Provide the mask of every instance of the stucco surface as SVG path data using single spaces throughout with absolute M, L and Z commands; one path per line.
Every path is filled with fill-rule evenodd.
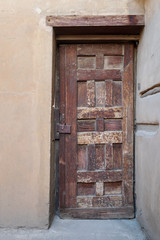
M 136 131 L 136 184 L 137 206 L 137 216 L 142 226 L 146 229 L 153 240 L 160 240 L 160 156 L 160 130 L 159 126 L 153 126 L 149 129 L 147 126 L 143 126 L 143 129 Z M 144 98 L 140 98 L 139 93 L 143 90 L 147 89 L 155 85 L 160 83 L 160 35 L 159 28 L 160 0 L 145 0 L 145 12 L 146 24 L 140 43 L 138 50 L 137 75 L 137 90 L 136 113 L 136 121 L 139 123 L 153 123 L 160 122 L 160 113 L 159 109 L 160 103 L 160 93 L 150 96 Z M 138 82 L 140 89 L 138 91 Z
M 52 82 L 52 29 L 46 26 L 45 19 L 47 15 L 58 15 L 81 14 L 85 15 L 96 14 L 144 14 L 143 1 L 135 0 L 97 0 L 93 1 L 89 0 L 80 0 L 76 1 L 70 0 L 25 0 L 21 1 L 15 0 L 6 0 L 0 2 L 0 27 L 1 31 L 0 38 L 0 61 L 1 65 L 0 72 L 0 164 L 1 168 L 0 175 L 0 227 L 30 227 L 47 228 L 49 221 L 49 214 L 50 150 L 51 114 Z

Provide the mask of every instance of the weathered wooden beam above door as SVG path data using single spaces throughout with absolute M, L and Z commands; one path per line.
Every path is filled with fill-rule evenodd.
M 91 15 L 93 16 L 47 16 L 46 23 L 47 21 L 47 25 L 54 27 L 55 33 L 58 34 L 68 35 L 69 34 L 76 35 L 81 34 L 85 35 L 94 34 L 101 34 L 103 35 L 108 34 L 112 35 L 113 34 L 118 34 L 127 35 L 125 34 L 133 35 L 137 35 L 140 33 L 144 26 L 144 16 L 142 15 L 123 15 L 97 16 Z

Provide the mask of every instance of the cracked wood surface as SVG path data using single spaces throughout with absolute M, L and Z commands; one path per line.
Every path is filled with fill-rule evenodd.
M 60 202 L 61 212 L 65 212 L 68 208 L 68 214 L 76 216 L 81 216 L 85 218 L 91 214 L 92 218 L 96 217 L 96 213 L 89 211 L 89 209 L 104 209 L 104 215 L 115 218 L 114 209 L 119 209 L 116 216 L 123 217 L 132 217 L 131 207 L 133 211 L 133 44 L 82 44 L 64 45 L 60 46 L 60 54 L 63 54 L 60 67 L 62 77 L 60 80 L 62 87 L 60 101 L 62 115 L 64 114 L 65 123 L 71 125 L 71 134 L 60 134 L 60 151 L 65 152 L 60 154 L 60 188 Z M 108 213 L 108 208 L 112 208 L 113 215 Z M 81 209 L 85 209 L 84 211 L 80 213 Z

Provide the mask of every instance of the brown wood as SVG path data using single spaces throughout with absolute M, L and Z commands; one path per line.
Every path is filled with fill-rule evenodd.
M 99 218 L 113 217 L 133 217 L 133 115 L 133 44 L 118 44 L 111 43 L 107 44 L 73 44 L 60 46 L 60 63 L 60 84 L 62 97 L 60 99 L 60 104 L 61 124 L 71 125 L 71 134 L 60 134 L 60 201 L 60 211 L 75 217 L 92 218 L 97 218 L 97 209 L 100 210 Z
M 100 118 L 121 118 L 122 116 L 122 107 L 108 107 L 104 108 L 100 107 L 96 107 L 94 108 L 78 108 L 77 111 L 77 115 L 78 119 L 92 119 L 97 117 L 98 116 Z
M 116 41 L 137 41 L 141 38 L 140 37 L 139 35 L 57 35 L 56 37 L 56 41 L 59 42 L 65 43 L 74 41 L 74 43 L 77 42 L 93 42 L 94 40 L 94 44 L 96 42 Z
M 105 34 L 139 34 L 143 28 L 144 26 L 144 16 L 142 15 L 117 15 L 99 16 L 95 15 L 95 16 L 91 15 L 93 16 L 47 16 L 46 20 L 47 24 L 48 25 L 54 27 L 55 33 L 58 34 L 64 34 L 62 35 L 69 34 L 100 34 L 104 35 Z
M 101 181 L 106 182 L 114 182 L 121 181 L 122 179 L 122 171 L 120 170 L 114 170 L 110 171 L 104 171 L 88 172 L 90 171 L 86 172 L 78 172 L 77 175 L 77 181 L 79 182 L 83 182 L 88 183 Z
M 133 26 L 135 25 L 144 26 L 144 16 L 142 15 L 117 15 L 111 16 L 113 15 L 104 16 L 100 16 L 95 15 L 91 16 L 48 16 L 47 19 L 47 24 L 51 26 L 57 27 L 78 26 L 122 26 L 129 26 L 127 25 Z
M 132 205 L 133 203 L 133 125 L 134 127 L 133 120 L 133 59 L 134 49 L 133 44 L 127 44 L 125 45 L 124 54 L 124 66 L 123 79 L 125 87 L 124 89 L 123 87 L 123 153 L 124 151 L 123 158 L 123 184 L 122 188 L 123 202 L 124 205 Z
M 67 217 L 86 219 L 107 219 L 114 218 L 119 219 L 121 215 L 121 217 L 122 219 L 134 218 L 134 211 L 133 206 L 125 206 L 127 207 L 111 208 L 83 208 L 67 209 L 63 209 L 63 210 L 60 215 L 63 218 L 69 218 Z
M 122 141 L 122 132 L 111 132 L 107 131 L 109 132 L 102 132 L 104 133 L 100 132 L 85 133 L 79 133 L 77 134 L 78 144 L 97 144 L 114 143 L 121 143 Z
M 119 70 L 102 70 L 98 69 L 96 70 L 78 70 L 77 73 L 77 80 L 83 81 L 90 80 L 94 80 L 92 79 L 99 81 L 109 79 L 117 80 L 121 80 L 121 71 Z

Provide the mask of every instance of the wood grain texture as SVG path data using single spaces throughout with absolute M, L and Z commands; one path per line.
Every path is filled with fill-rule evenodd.
M 92 108 L 94 107 L 86 108 L 80 108 L 80 106 L 77 110 L 77 118 L 80 119 L 96 119 L 98 115 L 98 118 L 122 118 L 122 107 L 98 107 Z
M 65 80 L 66 84 L 65 89 L 66 90 L 65 97 L 65 106 L 66 124 L 70 124 L 72 126 L 71 129 L 71 134 L 66 134 L 65 137 L 65 160 L 66 158 L 65 165 L 65 189 L 66 187 L 65 205 L 67 207 L 75 207 L 76 205 L 76 185 L 77 187 L 76 181 L 77 159 L 77 120 L 76 122 L 77 116 L 76 110 L 77 106 L 77 97 L 75 93 L 76 93 L 77 86 L 76 81 L 76 64 L 77 60 L 76 55 L 76 45 L 66 45 L 65 48 L 66 48 L 65 65 Z M 72 110 L 71 112 L 71 107 L 69 106 L 72 106 Z
M 61 124 L 65 124 L 65 107 L 63 103 L 65 102 L 65 47 L 63 46 L 61 46 L 59 50 L 60 56 L 60 94 L 60 122 Z M 60 200 L 59 199 L 60 208 L 64 208 L 65 206 L 65 168 L 65 152 L 64 148 L 65 144 L 65 136 L 62 134 L 60 137 L 60 144 L 59 149 L 60 147 L 59 160 L 59 173 L 61 177 L 61 179 L 59 183 L 61 191 L 59 196 Z
M 102 56 L 100 57 L 107 55 L 105 56 L 123 55 L 122 46 L 122 44 L 115 44 L 111 43 L 111 44 L 79 44 L 77 48 L 77 53 L 80 57 L 81 55 L 86 56 L 96 56 L 96 58 L 100 56 Z
M 46 20 L 48 25 L 50 26 L 57 27 L 68 27 L 73 26 L 71 27 L 78 26 L 113 26 L 131 26 L 135 25 L 144 26 L 144 16 L 142 15 L 117 15 L 111 16 L 113 15 L 105 16 L 100 16 L 94 15 L 92 16 L 47 16 Z
M 132 44 L 127 44 L 125 45 L 124 54 L 125 54 L 124 61 L 124 65 L 123 80 L 125 88 L 123 88 L 123 154 L 123 183 L 122 187 L 123 201 L 124 205 L 128 205 L 126 204 L 132 205 L 133 203 L 133 49 L 134 49 Z
M 77 79 L 78 81 L 95 80 L 99 81 L 108 79 L 117 80 L 121 80 L 122 76 L 121 75 L 121 71 L 116 69 L 117 70 L 102 70 L 98 69 L 94 70 L 81 70 L 81 69 L 77 71 Z
M 111 170 L 113 171 L 98 171 L 94 172 L 90 171 L 86 172 L 78 172 L 77 175 L 77 181 L 83 183 L 91 183 L 100 181 L 107 182 L 118 182 L 122 180 L 122 171 L 120 170 L 115 170 L 117 171 Z
M 77 136 L 78 144 L 97 144 L 114 143 L 122 143 L 122 132 L 114 131 L 116 132 L 100 132 L 84 133 L 78 133 Z
M 127 216 L 131 216 L 131 206 L 133 208 L 133 132 L 132 123 L 133 125 L 133 93 L 128 92 L 133 90 L 133 45 L 129 43 L 125 44 L 110 44 L 87 44 L 63 45 L 64 55 L 62 63 L 65 67 L 61 74 L 63 81 L 61 93 L 62 97 L 61 108 L 63 109 L 62 120 L 71 125 L 71 134 L 65 134 L 61 150 L 65 152 L 61 154 L 61 161 L 65 170 L 62 179 L 62 183 L 64 199 L 62 200 L 64 204 L 60 205 L 61 209 L 70 209 L 70 215 L 79 216 L 83 213 L 85 218 L 89 213 L 94 217 L 93 212 L 89 209 L 106 209 L 125 209 L 125 214 L 119 210 L 119 217 Z M 120 73 L 120 79 L 105 78 L 106 71 L 113 76 L 119 71 Z M 100 214 L 101 217 L 111 215 L 111 211 Z M 81 72 L 84 78 L 80 80 L 79 75 Z M 110 53 L 105 56 L 105 52 Z
M 61 209 L 61 212 L 60 217 L 65 219 L 66 218 L 70 217 L 74 218 L 89 219 L 119 219 L 119 217 L 120 215 L 123 220 L 123 218 L 125 219 L 134 218 L 134 208 L 131 206 L 127 207 L 113 208 L 97 208 L 77 209 L 79 208 L 71 209 Z

